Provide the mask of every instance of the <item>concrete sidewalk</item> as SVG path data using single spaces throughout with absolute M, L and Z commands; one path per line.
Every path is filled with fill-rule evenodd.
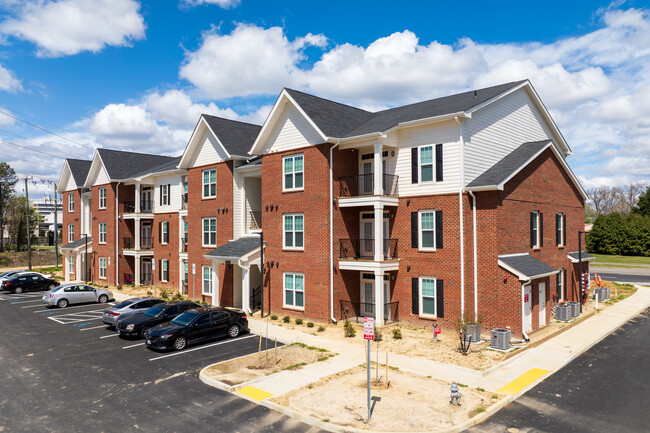
M 538 346 L 525 350 L 519 354 L 485 371 L 480 371 L 442 363 L 426 359 L 394 354 L 389 354 L 390 365 L 404 371 L 435 378 L 448 382 L 456 381 L 467 385 L 505 394 L 509 396 L 504 403 L 512 400 L 564 366 L 632 318 L 650 306 L 650 288 L 640 287 L 635 294 L 597 313 Z M 264 400 L 270 397 L 284 394 L 317 381 L 322 378 L 357 366 L 365 362 L 365 350 L 363 346 L 304 333 L 255 319 L 249 319 L 249 325 L 253 333 L 266 336 L 286 344 L 299 343 L 323 348 L 340 355 L 323 362 L 311 364 L 297 370 L 287 371 L 255 380 L 254 386 L 248 386 L 238 392 L 240 396 L 255 401 L 329 430 L 337 430 L 331 425 L 321 425 L 316 421 Z M 201 375 L 204 381 L 214 386 L 221 386 Z M 379 360 L 385 359 L 385 353 L 380 351 Z M 458 432 L 474 423 L 469 424 L 458 428 Z M 243 392 L 247 387 L 255 392 Z M 489 414 L 481 414 L 482 420 Z

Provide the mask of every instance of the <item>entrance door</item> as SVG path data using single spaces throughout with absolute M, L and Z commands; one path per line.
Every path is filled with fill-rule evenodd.
M 389 281 L 384 281 L 384 320 L 387 322 L 391 320 L 391 315 L 390 294 Z
M 359 171 L 361 174 L 359 182 L 359 195 L 370 195 L 374 194 L 374 154 L 372 153 L 360 155 L 361 160 L 360 161 Z M 386 159 L 388 152 L 386 151 L 382 153 L 382 170 L 385 175 L 387 166 Z M 385 176 L 383 178 L 382 185 L 385 191 L 386 187 Z
M 151 284 L 152 280 L 152 264 L 150 260 L 142 260 L 141 263 L 141 274 L 140 278 L 141 278 L 140 284 L 147 285 Z
M 360 258 L 370 259 L 374 259 L 374 212 L 360 212 L 360 232 L 361 236 L 359 248 Z M 389 239 L 389 232 L 388 213 L 384 212 L 383 225 L 384 239 Z M 386 257 L 388 253 L 388 242 L 383 241 L 384 257 Z
M 149 222 L 147 223 L 142 223 L 141 233 L 140 246 L 141 249 L 152 249 L 152 226 Z
M 532 291 L 530 285 L 526 285 L 524 288 L 524 332 L 532 331 Z
M 374 310 L 375 312 L 375 291 L 374 289 L 375 285 L 374 274 L 362 273 L 361 276 L 361 291 L 360 295 L 361 301 L 360 316 L 370 316 L 375 317 Z M 391 320 L 390 315 L 391 311 L 389 303 L 390 297 L 389 276 L 384 274 L 384 320 L 387 321 Z
M 153 208 L 152 203 L 153 205 L 153 192 L 151 187 L 144 187 L 142 190 L 140 206 L 140 213 L 151 213 Z
M 540 282 L 538 286 L 539 294 L 539 327 L 546 326 L 546 312 L 545 314 L 546 306 L 546 286 L 545 282 Z

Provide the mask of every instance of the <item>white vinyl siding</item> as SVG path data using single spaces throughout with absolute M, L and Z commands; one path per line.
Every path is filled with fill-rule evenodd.
M 420 277 L 419 280 L 419 315 L 422 317 L 428 317 L 433 318 L 437 317 L 436 286 L 436 278 L 432 277 Z
M 210 218 L 202 218 L 202 246 L 207 247 L 211 247 L 216 246 L 216 220 L 215 216 Z
M 304 274 L 296 273 L 284 273 L 284 290 L 283 303 L 284 307 L 293 308 L 304 309 Z
M 324 142 L 318 133 L 304 116 L 291 104 L 287 104 L 284 108 L 268 138 L 263 146 L 263 152 L 274 152 L 302 148 L 318 144 Z
M 106 273 L 107 263 L 107 259 L 104 257 L 100 257 L 99 260 L 99 278 L 102 279 L 106 279 L 107 271 Z
M 216 197 L 216 169 L 212 169 L 202 170 L 202 198 L 212 198 Z
M 69 224 L 68 227 L 68 242 L 73 242 L 74 240 L 74 224 Z
M 213 287 L 212 266 L 202 266 L 202 295 L 212 295 Z
M 304 249 L 304 214 L 287 214 L 283 216 L 283 247 L 286 249 Z
M 101 244 L 105 244 L 106 242 L 106 223 L 99 223 L 99 243 Z
M 465 152 L 465 182 L 469 183 L 523 143 L 553 138 L 552 134 L 544 119 L 525 89 L 520 89 L 472 113 L 472 118 L 464 120 Z
M 153 211 L 158 214 L 165 213 L 178 212 L 182 207 L 182 200 L 183 188 L 180 175 L 158 176 L 155 181 L 155 188 L 153 192 L 153 200 L 155 204 Z M 163 191 L 163 196 L 166 188 L 168 188 L 168 199 L 161 204 L 161 188 Z
M 99 209 L 105 209 L 106 207 L 106 201 L 107 197 L 106 188 L 104 187 L 100 188 L 99 189 Z
M 283 191 L 304 190 L 304 155 L 300 154 L 300 155 L 283 156 Z
M 68 212 L 74 212 L 75 205 L 74 200 L 74 193 L 69 193 L 68 196 Z
M 188 168 L 192 168 L 210 165 L 230 159 L 226 154 L 216 138 L 209 129 L 205 128 L 204 129 L 198 143 L 197 148 L 194 152 L 192 157 L 190 160 Z

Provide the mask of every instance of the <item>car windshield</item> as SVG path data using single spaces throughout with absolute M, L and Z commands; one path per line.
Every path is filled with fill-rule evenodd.
M 128 301 L 124 301 L 114 306 L 113 309 L 121 309 L 127 307 L 132 304 L 133 304 L 134 301 L 130 300 L 126 300 Z
M 70 287 L 68 286 L 60 286 L 55 288 L 50 291 L 52 293 L 57 292 L 67 287 Z
M 184 326 L 189 324 L 194 318 L 198 316 L 199 312 L 185 312 L 172 320 L 171 323 L 178 325 Z
M 156 318 L 160 316 L 164 310 L 164 307 L 160 306 L 155 306 L 147 310 L 144 314 L 147 316 L 154 318 Z

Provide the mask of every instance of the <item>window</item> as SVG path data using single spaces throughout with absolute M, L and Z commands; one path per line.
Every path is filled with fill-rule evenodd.
M 107 188 L 103 187 L 99 189 L 99 209 L 105 209 L 106 207 L 106 189 Z
M 421 182 L 433 181 L 433 146 L 425 146 L 420 148 L 420 176 Z
M 212 295 L 212 267 L 210 266 L 203 266 L 202 268 L 203 276 L 202 293 L 205 295 Z
M 106 279 L 106 266 L 107 261 L 105 257 L 100 257 L 99 260 L 99 278 L 104 279 Z
M 73 193 L 69 193 L 68 196 L 68 205 L 69 203 L 68 210 L 69 212 L 73 212 L 74 210 L 74 195 Z
M 106 223 L 99 223 L 99 243 L 104 244 L 106 243 Z
M 167 221 L 162 221 L 159 226 L 160 232 L 159 240 L 161 244 L 167 244 L 169 241 L 169 222 Z
M 435 250 L 435 211 L 431 210 L 432 211 L 419 211 L 419 223 L 420 229 L 419 233 L 420 239 L 420 250 Z
M 421 251 L 434 251 L 443 248 L 443 216 L 442 211 L 430 210 L 421 210 L 411 214 L 412 248 L 417 248 Z
M 304 155 L 294 155 L 292 156 L 287 156 L 283 158 L 283 170 L 284 174 L 283 179 L 283 191 L 292 190 L 300 190 L 304 189 Z
M 203 246 L 216 246 L 216 220 L 215 216 L 210 218 L 202 218 L 203 226 Z
M 539 248 L 543 246 L 543 214 L 539 211 L 534 211 L 530 213 L 530 240 L 531 248 Z
M 556 286 L 557 302 L 564 300 L 564 276 L 565 272 L 563 268 L 560 268 L 557 274 L 556 275 Z
M 424 182 L 443 181 L 443 144 L 438 144 L 434 145 L 428 145 L 412 148 L 411 163 L 412 163 L 411 172 L 412 176 L 411 183 L 415 184 Z M 435 159 L 434 156 L 434 149 L 435 151 Z
M 73 242 L 74 240 L 74 224 L 69 224 L 68 227 L 68 242 Z
M 161 281 L 165 282 L 169 281 L 169 260 L 165 259 L 161 259 Z
M 216 169 L 203 170 L 203 198 L 209 198 L 216 197 Z
M 168 205 L 170 205 L 170 198 L 171 186 L 170 184 L 166 184 L 164 185 L 160 185 L 160 199 L 159 201 L 161 206 Z
M 68 269 L 68 274 L 74 274 L 75 272 L 75 257 L 71 255 L 69 255 L 68 257 L 67 255 Z
M 562 213 L 556 213 L 556 245 L 562 247 L 566 245 L 566 216 Z
M 304 249 L 304 214 L 289 214 L 284 216 L 284 248 L 295 249 Z
M 433 277 L 420 277 L 420 309 L 419 314 L 420 316 L 437 317 L 436 287 L 436 279 Z
M 183 282 L 186 283 L 187 283 L 189 279 L 188 276 L 188 269 L 189 269 L 187 260 L 186 262 L 185 260 L 183 263 Z
M 297 308 L 304 309 L 304 274 L 290 273 L 284 273 L 284 307 Z

